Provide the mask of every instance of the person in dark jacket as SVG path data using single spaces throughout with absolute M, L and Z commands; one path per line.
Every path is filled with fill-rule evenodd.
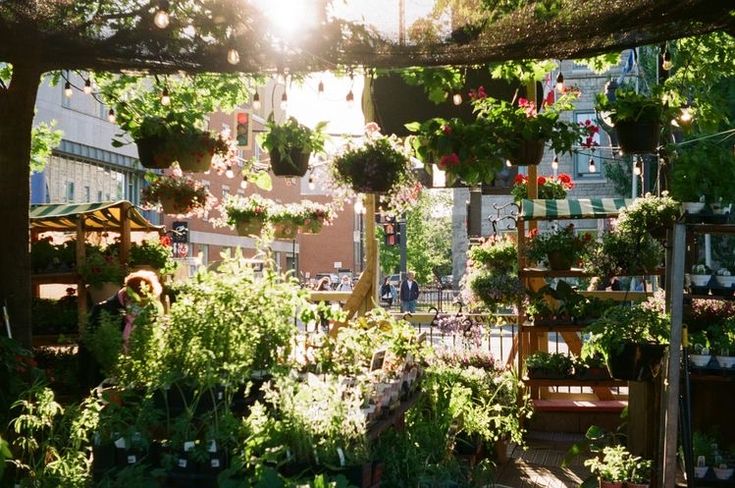
M 414 281 L 414 273 L 408 272 L 405 279 L 401 284 L 400 290 L 401 310 L 403 312 L 415 313 L 416 309 L 416 305 L 420 292 L 418 283 Z

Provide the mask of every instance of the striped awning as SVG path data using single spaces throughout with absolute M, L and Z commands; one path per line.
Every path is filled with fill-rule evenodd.
M 41 231 L 76 231 L 78 219 L 83 218 L 85 229 L 89 231 L 121 231 L 122 218 L 126 217 L 130 222 L 130 231 L 160 231 L 163 227 L 154 225 L 144 218 L 137 208 L 128 201 L 69 204 L 54 204 L 32 205 L 30 211 L 30 224 L 32 230 Z
M 621 198 L 595 198 L 587 199 L 543 200 L 545 199 L 522 200 L 522 208 L 521 217 L 525 220 L 574 219 L 616 217 L 621 209 L 630 204 L 633 200 Z

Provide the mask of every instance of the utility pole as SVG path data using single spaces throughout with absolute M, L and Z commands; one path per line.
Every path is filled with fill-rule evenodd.
M 404 214 L 398 224 L 399 225 L 400 241 L 400 271 L 401 281 L 406 280 L 407 266 L 407 223 Z

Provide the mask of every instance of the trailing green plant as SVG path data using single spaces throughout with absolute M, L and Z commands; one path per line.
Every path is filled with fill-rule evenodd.
M 635 199 L 632 204 L 622 209 L 617 220 L 617 227 L 620 231 L 633 235 L 640 235 L 644 233 L 659 233 L 671 227 L 681 215 L 681 204 L 669 196 L 668 192 L 663 192 L 660 197 L 648 193 L 643 197 Z
M 85 283 L 91 286 L 98 286 L 108 282 L 121 284 L 126 272 L 125 267 L 121 264 L 118 256 L 113 253 L 106 253 L 98 249 L 94 249 L 86 255 L 84 263 L 77 268 Z
M 626 343 L 642 343 L 667 344 L 670 330 L 670 317 L 662 311 L 642 303 L 631 307 L 619 306 L 608 309 L 601 318 L 586 327 L 583 331 L 587 338 L 584 342 L 581 353 L 583 358 L 598 354 L 603 356 L 607 361 L 611 354 L 621 351 Z
M 501 236 L 492 236 L 485 240 L 482 244 L 473 246 L 468 251 L 468 266 L 475 267 L 483 267 L 491 271 L 502 273 L 517 273 L 518 261 L 517 242 L 506 234 Z
M 613 124 L 620 122 L 668 122 L 672 119 L 664 120 L 671 112 L 664 103 L 661 92 L 656 91 L 650 95 L 639 93 L 632 84 L 623 84 L 615 90 L 615 100 L 610 100 L 605 93 L 596 94 L 596 111 L 607 113 Z
M 171 274 L 176 271 L 177 263 L 173 260 L 171 247 L 164 244 L 162 240 L 145 240 L 139 244 L 137 243 L 132 243 L 129 252 L 129 267 L 145 265 L 150 266 L 159 271 L 161 275 L 166 275 Z
M 709 140 L 701 140 L 689 144 L 678 146 L 672 160 L 671 191 L 672 197 L 679 201 L 697 202 L 703 199 L 708 203 L 735 202 L 735 190 L 728 182 L 735 178 L 735 157 L 730 144 Z
M 533 262 L 545 262 L 548 264 L 550 254 L 556 254 L 570 261 L 568 262 L 573 265 L 577 263 L 582 259 L 592 240 L 592 236 L 588 232 L 581 235 L 576 234 L 573 224 L 570 224 L 564 227 L 559 227 L 549 232 L 536 234 L 529 239 L 526 254 L 529 260 Z
M 296 118 L 290 117 L 283 123 L 280 124 L 276 122 L 271 114 L 266 124 L 266 131 L 259 138 L 259 143 L 266 151 L 275 151 L 279 153 L 281 157 L 286 158 L 295 166 L 295 162 L 291 160 L 290 152 L 297 151 L 304 153 L 323 152 L 325 140 L 324 129 L 328 122 L 318 122 L 313 130 L 298 122 Z
M 494 313 L 501 307 L 514 307 L 527 296 L 518 276 L 507 274 L 497 274 L 483 270 L 472 270 L 463 280 L 464 302 L 475 308 L 482 308 Z
M 601 240 L 591 246 L 584 261 L 584 268 L 586 272 L 604 279 L 616 276 L 643 275 L 653 273 L 663 260 L 663 246 L 649 234 L 638 235 L 616 229 L 603 233 Z

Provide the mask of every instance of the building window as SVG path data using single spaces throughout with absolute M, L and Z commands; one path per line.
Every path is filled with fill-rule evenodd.
M 66 201 L 69 202 L 74 202 L 75 198 L 75 183 L 72 181 L 68 181 L 66 187 Z
M 97 194 L 97 201 L 99 202 L 103 201 L 103 193 L 102 191 L 98 191 Z
M 577 178 L 587 180 L 599 180 L 604 178 L 604 161 L 600 156 L 600 150 L 592 151 L 592 148 L 579 147 L 578 152 L 574 154 L 574 165 Z M 595 113 L 592 111 L 580 111 L 574 113 L 574 120 L 579 123 L 583 124 L 588 120 L 595 121 Z M 594 135 L 594 142 L 601 146 L 600 132 Z M 590 170 L 590 159 L 594 160 L 594 172 Z
M 85 186 L 84 188 L 85 202 L 88 203 L 90 202 L 91 195 L 91 191 L 89 186 Z

